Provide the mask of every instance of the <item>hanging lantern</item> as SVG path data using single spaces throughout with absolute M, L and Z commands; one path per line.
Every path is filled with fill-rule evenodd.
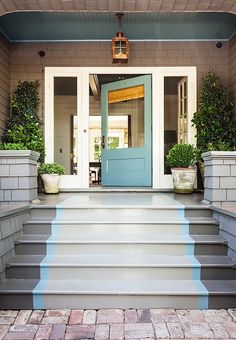
M 128 62 L 129 52 L 129 43 L 128 38 L 126 38 L 121 30 L 121 20 L 124 15 L 123 13 L 117 13 L 116 16 L 118 17 L 119 21 L 119 30 L 116 37 L 112 38 L 112 55 L 113 63 L 126 63 Z

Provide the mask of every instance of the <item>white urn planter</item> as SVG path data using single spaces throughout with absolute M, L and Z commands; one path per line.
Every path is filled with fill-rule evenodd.
M 59 191 L 59 184 L 61 176 L 57 174 L 41 174 L 42 180 L 43 180 L 45 193 L 51 194 L 58 193 Z
M 192 193 L 194 189 L 194 185 L 196 178 L 197 170 L 193 168 L 171 168 L 172 175 L 173 179 L 174 192 L 177 193 L 187 194 L 188 193 Z

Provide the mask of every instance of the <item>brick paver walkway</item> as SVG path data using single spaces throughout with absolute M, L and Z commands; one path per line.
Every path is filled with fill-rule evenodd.
M 48 310 L 44 311 L 40 310 L 0 311 L 0 339 L 20 339 L 24 340 L 31 339 L 43 340 L 52 339 L 92 339 L 101 340 L 110 339 L 114 340 L 123 339 L 209 339 L 236 339 L 236 309 L 222 310 L 184 310 L 162 309 L 140 310 L 131 309 L 127 310 L 116 309 L 92 310 Z

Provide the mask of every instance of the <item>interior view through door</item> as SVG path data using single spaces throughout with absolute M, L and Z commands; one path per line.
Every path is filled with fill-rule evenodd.
M 151 163 L 151 75 L 140 76 L 133 75 L 90 75 L 90 181 L 91 185 L 116 186 L 152 186 Z

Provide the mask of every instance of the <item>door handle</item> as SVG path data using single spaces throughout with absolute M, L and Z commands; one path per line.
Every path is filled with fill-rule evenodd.
M 102 138 L 101 145 L 104 150 L 105 147 L 105 136 L 102 136 Z

